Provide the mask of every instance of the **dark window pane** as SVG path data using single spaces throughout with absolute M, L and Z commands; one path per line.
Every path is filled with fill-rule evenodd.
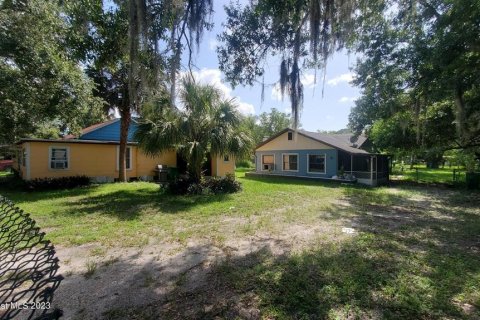
M 323 155 L 309 155 L 309 166 L 308 171 L 311 172 L 325 172 L 325 156 Z

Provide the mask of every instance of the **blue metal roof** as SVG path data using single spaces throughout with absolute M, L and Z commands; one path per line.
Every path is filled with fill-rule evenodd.
M 78 139 L 83 140 L 88 140 L 111 141 L 120 141 L 120 119 L 116 119 L 108 124 L 108 122 L 104 125 L 100 125 L 93 129 L 84 133 L 82 133 Z M 128 135 L 128 142 L 136 142 L 132 139 L 137 128 L 137 124 L 135 120 L 131 119 Z

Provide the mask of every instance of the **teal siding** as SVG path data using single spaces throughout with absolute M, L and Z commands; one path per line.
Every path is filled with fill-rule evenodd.
M 335 149 L 319 149 L 317 150 L 286 150 L 264 151 L 256 151 L 256 171 L 260 173 L 266 173 L 262 169 L 262 155 L 274 155 L 275 167 L 271 173 L 275 174 L 295 176 L 314 177 L 324 177 L 329 178 L 337 174 L 337 165 L 338 151 Z M 326 168 L 325 173 L 309 173 L 307 169 L 308 155 L 314 155 L 313 154 L 326 155 Z M 283 171 L 282 154 L 289 153 L 298 154 L 298 171 Z

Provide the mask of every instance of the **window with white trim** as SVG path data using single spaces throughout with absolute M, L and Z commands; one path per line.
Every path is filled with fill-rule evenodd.
M 283 170 L 286 171 L 297 171 L 298 169 L 298 154 L 284 154 L 283 157 Z
M 293 140 L 293 132 L 288 132 L 287 137 L 288 135 L 288 140 L 291 141 L 289 140 Z
M 273 170 L 274 168 L 274 155 L 262 155 L 262 170 L 264 171 Z
M 69 168 L 68 153 L 68 148 L 63 147 L 51 147 L 50 150 L 50 169 L 67 169 Z
M 308 172 L 317 173 L 325 173 L 325 155 L 309 155 L 308 158 Z

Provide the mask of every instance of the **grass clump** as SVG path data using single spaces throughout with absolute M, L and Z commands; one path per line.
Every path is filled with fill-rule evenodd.
M 87 279 L 92 277 L 95 273 L 97 269 L 97 265 L 94 261 L 88 260 L 85 265 L 86 269 L 85 274 L 84 272 L 84 277 L 87 278 Z

